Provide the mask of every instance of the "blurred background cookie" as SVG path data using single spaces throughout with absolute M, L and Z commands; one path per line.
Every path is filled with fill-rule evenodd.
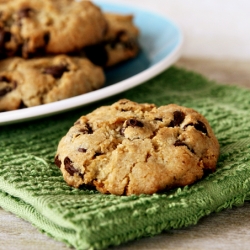
M 71 57 L 64 55 L 57 55 L 59 56 L 31 59 L 27 60 L 19 58 L 11 58 L 0 61 L 0 111 L 4 111 L 17 109 L 23 106 L 26 107 L 30 107 L 53 102 L 86 93 L 102 87 L 105 81 L 105 76 L 101 67 L 95 65 L 85 58 Z
M 0 1 L 0 57 L 3 58 L 13 56 L 21 56 L 24 58 L 28 58 L 36 56 L 40 56 L 45 54 L 56 54 L 72 52 L 86 46 L 98 43 L 103 40 L 107 27 L 107 22 L 100 8 L 89 1 L 61 0 L 47 0 L 39 1 L 17 0 Z
M 138 42 L 139 30 L 133 22 L 133 15 L 124 15 L 112 13 L 105 13 L 105 17 L 108 24 L 108 28 L 104 40 L 100 43 L 90 46 L 85 47 L 82 53 L 94 63 L 103 67 L 108 67 L 113 66 L 129 59 L 133 58 L 138 55 L 139 51 L 139 44 Z
M 133 22 L 133 15 L 124 15 L 113 13 L 103 13 L 101 9 L 89 1 L 61 0 L 48 0 L 40 1 L 18 0 L 9 1 L 1 0 L 0 6 L 0 111 L 6 111 L 18 109 L 24 107 L 31 107 L 64 99 L 85 93 L 99 88 L 105 84 L 105 77 L 102 68 L 111 67 L 136 56 L 139 52 L 139 46 L 138 42 L 139 30 Z

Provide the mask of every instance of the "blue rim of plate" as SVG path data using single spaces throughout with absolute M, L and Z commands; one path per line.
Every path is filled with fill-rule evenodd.
M 93 1 L 105 12 L 111 12 L 123 14 L 132 14 L 134 17 L 134 22 L 140 30 L 140 36 L 139 41 L 142 51 L 137 58 L 128 61 L 105 72 L 107 78 L 107 82 L 103 88 L 81 95 L 63 100 L 47 104 L 18 110 L 3 112 L 0 113 L 0 125 L 5 125 L 53 115 L 76 108 L 87 105 L 100 100 L 107 98 L 125 91 L 145 82 L 157 75 L 172 65 L 180 57 L 183 44 L 183 36 L 179 27 L 167 17 L 161 15 L 155 12 L 140 8 L 135 7 L 131 5 L 110 3 L 103 1 Z

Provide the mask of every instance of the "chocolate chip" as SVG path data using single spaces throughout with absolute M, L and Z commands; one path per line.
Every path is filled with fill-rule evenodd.
M 207 135 L 208 134 L 207 131 L 206 126 L 204 125 L 205 124 L 200 121 L 197 121 L 196 125 L 195 123 L 194 125 L 195 129 L 202 132 L 203 133 Z
M 46 67 L 43 71 L 44 74 L 48 74 L 52 75 L 55 78 L 60 78 L 63 74 L 65 72 L 69 71 L 66 65 L 56 65 L 54 66 Z
M 85 127 L 80 129 L 79 132 L 80 132 L 84 134 L 92 134 L 93 132 L 93 131 L 89 124 L 87 123 Z
M 12 91 L 12 88 L 10 86 L 6 86 L 4 89 L 0 89 L 0 97 L 1 97 Z
M 174 119 L 170 122 L 169 127 L 173 127 L 180 126 L 180 124 L 184 121 L 185 117 L 185 114 L 181 111 L 174 111 L 173 115 L 174 117 Z
M 186 145 L 183 141 L 179 140 L 175 140 L 177 141 L 174 143 L 174 146 L 178 146 L 176 147 L 181 146 L 186 146 L 190 152 L 194 153 L 193 149 L 189 148 L 188 145 Z
M 49 42 L 50 38 L 50 34 L 48 33 L 44 34 L 44 38 L 43 36 L 44 40 L 46 46 Z
M 84 134 L 88 134 L 88 129 L 86 128 L 82 128 L 78 131 Z
M 108 60 L 108 56 L 107 52 L 105 48 L 105 44 L 103 43 L 102 43 L 95 45 L 91 46 L 87 46 L 84 50 L 85 53 L 87 58 L 92 62 L 97 65 L 101 66 L 105 66 Z
M 88 134 L 92 134 L 93 132 L 93 131 L 89 124 L 87 123 L 86 125 L 88 130 Z
M 121 38 L 122 40 L 122 36 L 123 36 L 127 33 L 123 30 L 119 31 L 116 35 L 116 37 L 112 40 L 111 40 L 106 43 L 109 43 L 112 49 L 114 49 L 118 43 L 121 43 L 122 42 Z
M 5 76 L 0 76 L 0 82 L 5 82 L 9 83 L 11 81 Z
M 78 151 L 84 153 L 88 150 L 84 148 L 78 148 Z
M 58 155 L 57 155 L 54 160 L 54 162 L 57 166 L 59 169 L 61 166 L 61 161 L 59 159 Z
M 16 81 L 12 81 L 5 76 L 0 76 L 0 83 L 3 82 L 8 83 L 4 85 L 5 86 L 1 88 L 0 91 L 0 97 L 4 96 L 5 95 L 13 90 L 17 87 L 17 85 Z
M 4 37 L 5 33 L 4 29 L 0 28 L 0 48 L 3 48 L 5 43 Z
M 186 144 L 179 140 L 177 140 L 174 144 L 174 146 L 186 146 Z
M 162 122 L 164 120 L 161 118 L 156 118 L 153 120 Z
M 11 39 L 11 34 L 10 32 L 5 30 L 2 28 L 0 28 L 0 48 L 1 48 L 3 49 L 6 42 L 10 41 Z
M 100 152 L 96 152 L 94 156 L 92 157 L 95 158 L 98 156 L 102 155 L 104 154 Z
M 18 18 L 19 19 L 26 18 L 30 17 L 30 15 L 33 10 L 33 9 L 29 7 L 25 7 L 21 9 L 20 9 L 17 14 Z
M 114 39 L 107 42 L 106 43 L 107 45 L 108 43 L 113 50 L 118 44 L 122 44 L 126 49 L 132 50 L 136 47 L 137 43 L 137 41 L 135 39 L 131 38 L 127 38 L 126 31 L 122 30 L 117 33 L 115 38 Z
M 4 36 L 4 42 L 9 42 L 11 39 L 11 32 L 7 31 L 5 31 Z
M 78 172 L 74 167 L 72 161 L 68 158 L 70 157 L 66 157 L 64 160 L 65 170 L 72 176 L 75 174 L 73 173 L 78 173 Z
M 133 39 L 129 39 L 128 41 L 124 42 L 123 43 L 123 44 L 126 49 L 133 50 L 136 46 L 136 41 Z
M 193 124 L 195 123 L 190 123 L 186 125 L 185 125 L 184 129 L 185 128 L 189 126 L 194 126 L 195 129 L 207 135 L 208 135 L 208 133 L 205 125 L 201 121 L 197 121 L 197 123 Z
M 123 137 L 125 135 L 125 131 L 128 126 L 135 127 L 143 127 L 144 125 L 142 122 L 137 120 L 138 119 L 133 118 L 131 119 L 126 120 L 125 125 L 125 127 L 123 127 L 120 129 L 120 133 Z
M 143 127 L 144 126 L 142 122 L 141 122 L 136 119 L 130 119 L 126 121 L 126 125 L 128 126 L 137 127 Z

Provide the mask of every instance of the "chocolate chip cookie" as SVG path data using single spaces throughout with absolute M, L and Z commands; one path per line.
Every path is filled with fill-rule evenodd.
M 83 47 L 98 43 L 102 41 L 106 32 L 107 26 L 107 22 L 101 10 L 90 1 L 60 0 L 44 0 L 40 1 L 18 0 L 13 0 L 9 1 L 0 1 L 0 58 L 15 56 L 20 56 L 24 58 L 29 58 L 46 54 L 53 54 L 68 53 L 82 48 Z
M 14 110 L 23 107 L 30 107 L 57 101 L 82 94 L 101 88 L 105 81 L 105 76 L 102 68 L 95 65 L 85 58 L 71 57 L 64 55 L 56 55 L 58 56 L 51 57 L 39 58 L 26 60 L 21 58 L 11 58 L 0 61 L 0 111 L 5 111 Z
M 108 25 L 107 32 L 103 41 L 92 46 L 88 46 L 83 49 L 83 54 L 88 58 L 94 63 L 100 66 L 105 67 L 110 67 L 132 58 L 138 55 L 139 49 L 138 38 L 139 34 L 139 30 L 133 22 L 133 15 L 123 15 L 112 13 L 105 13 L 105 17 L 107 21 Z
M 207 120 L 200 114 L 193 109 L 173 104 L 157 107 L 153 104 L 140 104 L 123 99 L 110 106 L 103 106 L 86 115 L 79 118 L 59 143 L 55 159 L 55 163 L 60 169 L 66 182 L 71 186 L 78 188 L 82 185 L 91 185 L 101 192 L 119 195 L 144 194 L 151 194 L 162 190 L 189 185 L 202 178 L 206 172 L 214 172 L 219 154 L 219 144 Z

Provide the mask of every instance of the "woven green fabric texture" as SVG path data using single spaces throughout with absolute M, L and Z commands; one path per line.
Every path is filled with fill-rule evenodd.
M 158 234 L 164 230 L 186 227 L 197 223 L 200 218 L 214 212 L 237 205 L 242 205 L 250 196 L 250 117 L 249 113 L 250 101 L 250 91 L 232 86 L 221 85 L 207 80 L 203 76 L 177 68 L 172 67 L 160 75 L 135 88 L 113 97 L 85 107 L 58 115 L 29 122 L 0 127 L 0 206 L 30 222 L 42 231 L 54 238 L 78 249 L 102 249 L 142 237 Z M 122 98 L 126 98 L 138 102 L 145 102 L 154 103 L 159 106 L 174 103 L 196 109 L 208 119 L 219 141 L 221 148 L 220 156 L 216 172 L 204 178 L 193 185 L 180 188 L 153 195 L 127 196 L 104 195 L 86 188 L 78 189 L 71 188 L 65 183 L 59 170 L 54 163 L 54 157 L 59 140 L 69 129 L 77 118 L 102 105 L 108 105 Z

